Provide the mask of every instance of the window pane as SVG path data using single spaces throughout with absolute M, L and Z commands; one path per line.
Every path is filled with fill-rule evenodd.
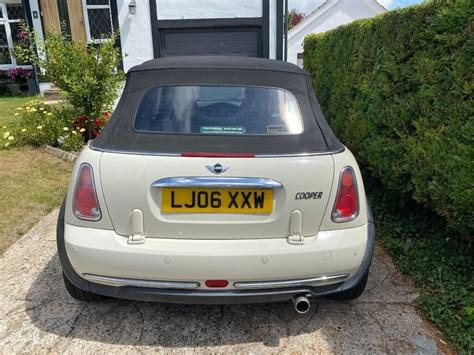
M 11 60 L 10 53 L 8 46 L 7 37 L 5 27 L 5 25 L 0 25 L 0 64 L 11 64 Z
M 18 22 L 16 23 L 10 23 L 10 27 L 12 36 L 12 38 L 14 45 L 17 45 L 23 43 L 26 45 L 28 44 L 26 37 L 26 33 L 22 31 L 21 26 L 23 25 L 22 24 Z
M 88 0 L 86 1 L 87 5 L 109 5 L 109 0 Z
M 6 32 L 5 25 L 0 25 L 0 46 L 8 46 L 7 36 Z
M 100 39 L 110 35 L 112 31 L 112 28 L 110 14 L 110 9 L 87 9 L 88 15 L 90 30 L 91 39 Z
M 6 47 L 0 47 L 0 64 L 11 64 L 11 59 L 9 49 Z
M 27 47 L 29 46 L 29 43 L 26 37 L 26 33 L 22 31 L 22 24 L 18 22 L 16 23 L 10 23 L 10 27 L 14 46 L 18 46 Z M 24 65 L 31 64 L 25 61 L 21 61 L 17 59 L 17 64 L 20 65 Z
M 139 106 L 133 127 L 138 130 L 170 133 L 195 134 L 232 134 L 243 135 L 247 134 L 262 135 L 300 134 L 303 130 L 301 114 L 296 98 L 289 92 L 281 89 L 260 87 L 202 85 L 204 86 L 162 86 L 149 89 L 145 94 Z
M 18 19 L 24 19 L 24 16 L 22 6 L 21 4 L 7 4 L 7 10 L 8 18 L 9 20 Z

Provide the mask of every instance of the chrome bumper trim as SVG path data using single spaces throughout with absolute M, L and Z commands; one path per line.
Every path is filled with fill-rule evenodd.
M 343 274 L 339 274 L 327 276 L 321 276 L 313 278 L 292 280 L 272 281 L 250 282 L 235 282 L 234 285 L 236 288 L 243 289 L 258 289 L 281 288 L 289 287 L 312 286 L 317 286 L 326 285 L 343 281 L 349 277 L 348 272 Z
M 148 280 L 113 277 L 90 274 L 84 273 L 83 277 L 89 281 L 111 286 L 119 287 L 123 286 L 166 289 L 196 289 L 201 286 L 199 282 L 161 281 Z M 306 287 L 328 285 L 343 281 L 349 277 L 349 273 L 345 273 L 343 274 L 339 274 L 327 276 L 321 276 L 313 278 L 303 279 L 272 281 L 246 282 L 236 282 L 233 284 L 236 289 L 267 289 L 293 287 Z
M 142 287 L 149 288 L 172 289 L 196 289 L 200 287 L 200 282 L 188 282 L 166 281 L 158 281 L 148 280 L 134 279 L 114 277 L 103 276 L 90 274 L 83 274 L 83 277 L 89 281 L 111 286 L 121 286 Z
M 229 188 L 249 188 L 268 189 L 281 188 L 282 184 L 277 181 L 270 179 L 262 178 L 220 177 L 222 178 L 214 177 L 169 177 L 160 179 L 152 183 L 152 187 L 200 187 L 204 188 L 206 187 Z

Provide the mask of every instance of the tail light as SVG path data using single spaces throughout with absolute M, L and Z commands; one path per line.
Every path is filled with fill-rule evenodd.
M 85 220 L 97 221 L 101 219 L 101 213 L 97 198 L 92 167 L 88 164 L 82 164 L 79 169 L 78 176 L 76 182 L 73 205 L 73 210 L 76 217 Z
M 335 205 L 331 215 L 332 221 L 337 223 L 344 222 L 348 222 L 354 220 L 359 215 L 359 201 L 356 177 L 353 168 L 348 166 L 341 170 L 338 188 Z

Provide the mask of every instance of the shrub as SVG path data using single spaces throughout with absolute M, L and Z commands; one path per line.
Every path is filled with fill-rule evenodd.
M 474 109 L 473 105 L 474 7 L 470 0 L 433 0 L 418 6 L 391 12 L 373 19 L 358 21 L 326 33 L 305 37 L 305 67 L 313 76 L 313 84 L 324 113 L 337 135 L 356 155 L 363 168 L 381 181 L 386 191 L 402 206 L 410 202 L 412 198 L 445 218 L 454 232 L 472 238 L 474 227 Z
M 50 145 L 70 151 L 77 151 L 83 146 L 83 133 L 86 131 L 75 125 L 76 117 L 73 108 L 62 105 L 49 105 L 37 100 L 29 101 L 24 107 L 17 108 L 15 115 L 19 120 L 14 129 L 3 127 L 0 138 L 2 147 L 6 148 L 14 146 L 29 145 L 37 146 L 42 145 Z
M 95 137 L 98 125 L 94 122 L 102 116 L 104 111 L 110 111 L 124 77 L 123 72 L 117 69 L 120 58 L 119 51 L 115 46 L 116 38 L 115 34 L 105 40 L 98 45 L 88 45 L 81 41 L 73 41 L 67 36 L 58 31 L 50 31 L 45 39 L 40 39 L 36 33 L 24 28 L 25 36 L 32 40 L 29 47 L 21 46 L 15 47 L 15 54 L 19 58 L 39 65 L 45 71 L 45 77 L 53 83 L 65 93 L 67 101 L 76 109 L 77 116 L 81 115 L 85 117 L 84 123 L 86 131 L 85 135 L 86 141 Z
M 418 6 L 392 12 L 373 19 L 358 21 L 327 33 L 309 36 L 305 40 L 305 66 L 313 76 L 313 85 L 325 115 L 338 136 L 355 154 L 363 170 L 368 195 L 372 205 L 379 239 L 391 254 L 401 271 L 410 275 L 416 283 L 421 294 L 418 304 L 428 318 L 437 324 L 459 348 L 467 353 L 473 353 L 474 310 L 472 245 L 474 189 L 474 152 L 473 87 L 474 27 L 472 2 L 467 0 L 434 0 Z

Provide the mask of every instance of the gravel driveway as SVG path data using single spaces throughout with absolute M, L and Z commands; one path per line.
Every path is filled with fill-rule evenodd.
M 312 310 L 305 315 L 296 315 L 290 303 L 228 306 L 197 306 L 158 304 L 115 300 L 99 303 L 82 303 L 69 298 L 63 285 L 55 242 L 56 211 L 49 215 L 2 256 L 0 262 L 0 352 L 99 352 L 103 353 L 168 351 L 247 352 L 275 352 L 362 353 L 399 352 L 422 353 L 450 352 L 450 348 L 441 340 L 438 332 L 418 315 L 415 305 L 416 294 L 413 288 L 402 282 L 383 253 L 377 249 L 366 293 L 355 302 L 334 302 L 323 299 L 314 299 Z

